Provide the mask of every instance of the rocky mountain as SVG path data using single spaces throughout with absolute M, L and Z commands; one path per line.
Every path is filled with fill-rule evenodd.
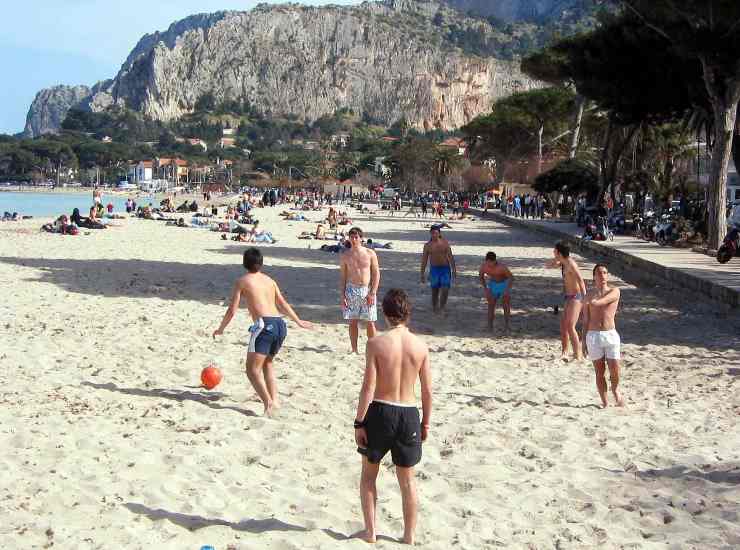
M 501 29 L 479 17 L 470 17 L 444 3 L 486 5 L 472 0 L 385 0 L 353 6 L 260 5 L 248 12 L 225 12 L 193 16 L 173 24 L 166 32 L 146 35 L 136 46 L 114 79 L 97 84 L 83 99 L 84 88 L 75 88 L 77 95 L 62 87 L 41 91 L 29 112 L 26 135 L 35 135 L 57 129 L 69 107 L 78 106 L 98 111 L 113 105 L 127 107 L 155 120 L 170 121 L 192 112 L 199 98 L 211 93 L 217 101 L 247 100 L 263 113 L 292 114 L 310 121 L 345 107 L 389 125 L 403 117 L 415 128 L 448 130 L 461 126 L 488 108 L 496 98 L 537 85 L 521 71 L 515 55 L 524 35 Z M 554 4 L 556 0 L 503 0 L 497 5 Z
M 61 85 L 39 91 L 30 107 L 27 117 L 24 131 L 24 135 L 32 137 L 47 133 L 56 132 L 60 127 L 69 109 L 77 105 L 91 95 L 91 89 L 86 86 L 65 86 Z
M 512 22 L 521 21 L 541 23 L 564 18 L 579 18 L 592 12 L 594 8 L 611 3 L 610 0 L 444 0 L 445 4 L 466 13 L 478 15 L 485 17 L 493 17 L 504 22 Z

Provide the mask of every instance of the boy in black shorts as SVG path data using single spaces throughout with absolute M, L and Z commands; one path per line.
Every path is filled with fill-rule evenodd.
M 431 376 L 428 348 L 424 342 L 410 332 L 407 326 L 411 310 L 409 299 L 404 290 L 392 289 L 384 297 L 382 308 L 389 330 L 369 340 L 366 349 L 366 368 L 355 421 L 355 437 L 359 452 L 362 456 L 362 470 L 360 492 L 365 528 L 358 536 L 368 542 L 376 542 L 375 506 L 377 499 L 376 481 L 381 460 L 390 450 L 402 494 L 404 523 L 403 543 L 414 544 L 417 510 L 417 499 L 413 467 L 421 460 L 422 444 L 428 435 L 432 405 Z M 415 400 L 414 388 L 417 378 L 420 379 L 423 415 L 421 420 Z

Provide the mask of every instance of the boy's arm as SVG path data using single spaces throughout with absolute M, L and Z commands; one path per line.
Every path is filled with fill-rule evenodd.
M 593 306 L 600 307 L 605 306 L 619 300 L 620 296 L 620 290 L 617 288 L 612 288 L 608 293 L 599 299 L 595 299 L 590 302 Z
M 241 287 L 239 281 L 237 281 L 234 286 L 232 293 L 231 302 L 225 314 L 219 327 L 213 332 L 212 336 L 222 335 L 224 331 L 238 310 L 240 302 L 241 292 Z
M 429 354 L 427 350 L 423 364 L 419 374 L 421 386 L 422 408 L 422 441 L 426 440 L 428 435 L 430 424 L 432 409 L 432 380 Z
M 486 288 L 486 283 L 484 273 L 484 268 L 482 264 L 479 270 L 479 280 L 482 287 Z
M 366 348 L 366 366 L 362 386 L 360 391 L 358 405 L 355 420 L 355 425 L 360 427 L 355 427 L 355 439 L 358 447 L 367 447 L 367 433 L 364 425 L 358 426 L 364 423 L 367 412 L 375 392 L 377 373 L 374 346 L 369 341 Z
M 292 320 L 301 328 L 309 329 L 313 328 L 313 324 L 309 322 L 301 320 L 287 301 L 283 296 L 277 284 L 275 284 L 276 298 L 276 304 L 279 310 L 289 317 Z
M 509 269 L 510 268 L 506 267 L 507 285 L 507 291 L 511 290 L 513 283 L 514 277 L 512 273 Z
M 372 300 L 371 304 L 374 303 L 377 292 L 379 287 L 380 279 L 380 273 L 379 264 L 377 256 L 375 252 L 371 250 L 371 272 L 370 291 L 368 295 L 368 300 L 370 300 L 372 295 Z
M 590 313 L 590 307 L 591 303 L 589 295 L 587 296 L 583 307 L 583 316 L 581 326 L 581 332 L 580 336 L 582 345 L 585 350 L 586 348 L 586 335 L 588 330 Z
M 576 275 L 580 291 L 585 298 L 587 293 L 587 289 L 585 281 L 580 272 L 580 271 L 574 261 L 573 264 L 573 270 Z
M 420 277 L 422 284 L 425 280 L 425 274 L 429 255 L 428 244 L 424 244 L 421 266 L 421 272 Z
M 347 269 L 345 264 L 344 257 L 340 254 L 340 289 L 341 303 L 343 308 L 347 309 L 346 293 L 347 273 Z
M 546 268 L 556 268 L 562 265 L 561 264 L 557 259 L 553 259 L 546 262 L 545 265 Z
M 448 260 L 452 273 L 453 277 L 456 278 L 457 276 L 455 260 L 450 246 L 449 245 L 447 246 Z

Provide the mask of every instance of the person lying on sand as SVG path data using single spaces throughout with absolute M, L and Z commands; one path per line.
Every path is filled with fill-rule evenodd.
M 586 337 L 581 339 L 585 342 L 588 357 L 593 363 L 595 369 L 597 390 L 601 399 L 603 407 L 607 408 L 607 383 L 605 377 L 606 368 L 608 365 L 612 392 L 617 406 L 624 406 L 624 401 L 618 390 L 620 369 L 620 355 L 621 339 L 615 328 L 615 318 L 620 298 L 620 289 L 608 286 L 608 268 L 602 264 L 598 264 L 593 268 L 594 288 L 586 295 L 584 308 L 583 329 Z
M 263 265 L 263 257 L 260 249 L 252 247 L 244 251 L 243 264 L 248 273 L 237 279 L 232 292 L 231 302 L 218 328 L 213 333 L 213 338 L 223 333 L 238 310 L 242 297 L 244 298 L 254 323 L 248 330 L 251 334 L 247 352 L 246 368 L 248 379 L 262 401 L 265 415 L 270 417 L 279 405 L 276 381 L 273 368 L 273 361 L 282 346 L 287 334 L 287 327 L 279 313 L 285 314 L 301 328 L 313 329 L 312 323 L 301 320 L 283 296 L 276 282 L 261 272 Z
M 378 242 L 368 238 L 365 244 L 366 247 L 372 249 L 392 249 L 392 242 L 382 243 Z
M 376 514 L 377 492 L 376 482 L 382 459 L 390 451 L 402 496 L 404 525 L 403 543 L 414 545 L 417 516 L 417 499 L 414 467 L 420 462 L 422 455 L 422 443 L 428 439 L 432 409 L 432 380 L 428 348 L 421 339 L 411 333 L 407 326 L 411 313 L 411 304 L 404 290 L 390 289 L 383 299 L 382 310 L 389 330 L 369 341 L 367 345 L 366 366 L 354 424 L 357 450 L 362 456 L 362 468 L 360 484 L 360 497 L 365 529 L 354 536 L 371 543 L 376 542 Z M 417 377 L 420 381 L 423 416 L 420 420 L 414 389 Z

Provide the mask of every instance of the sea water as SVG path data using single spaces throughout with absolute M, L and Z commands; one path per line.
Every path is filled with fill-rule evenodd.
M 92 192 L 78 193 L 13 192 L 0 192 L 0 217 L 6 212 L 37 217 L 56 217 L 63 214 L 70 216 L 74 208 L 78 208 L 82 216 L 87 216 L 90 208 L 93 204 Z M 114 195 L 103 193 L 102 201 L 104 206 L 112 202 L 115 212 L 125 212 L 125 203 L 128 197 L 124 195 Z M 151 202 L 156 204 L 153 197 L 145 196 L 133 197 L 138 206 L 147 205 Z

